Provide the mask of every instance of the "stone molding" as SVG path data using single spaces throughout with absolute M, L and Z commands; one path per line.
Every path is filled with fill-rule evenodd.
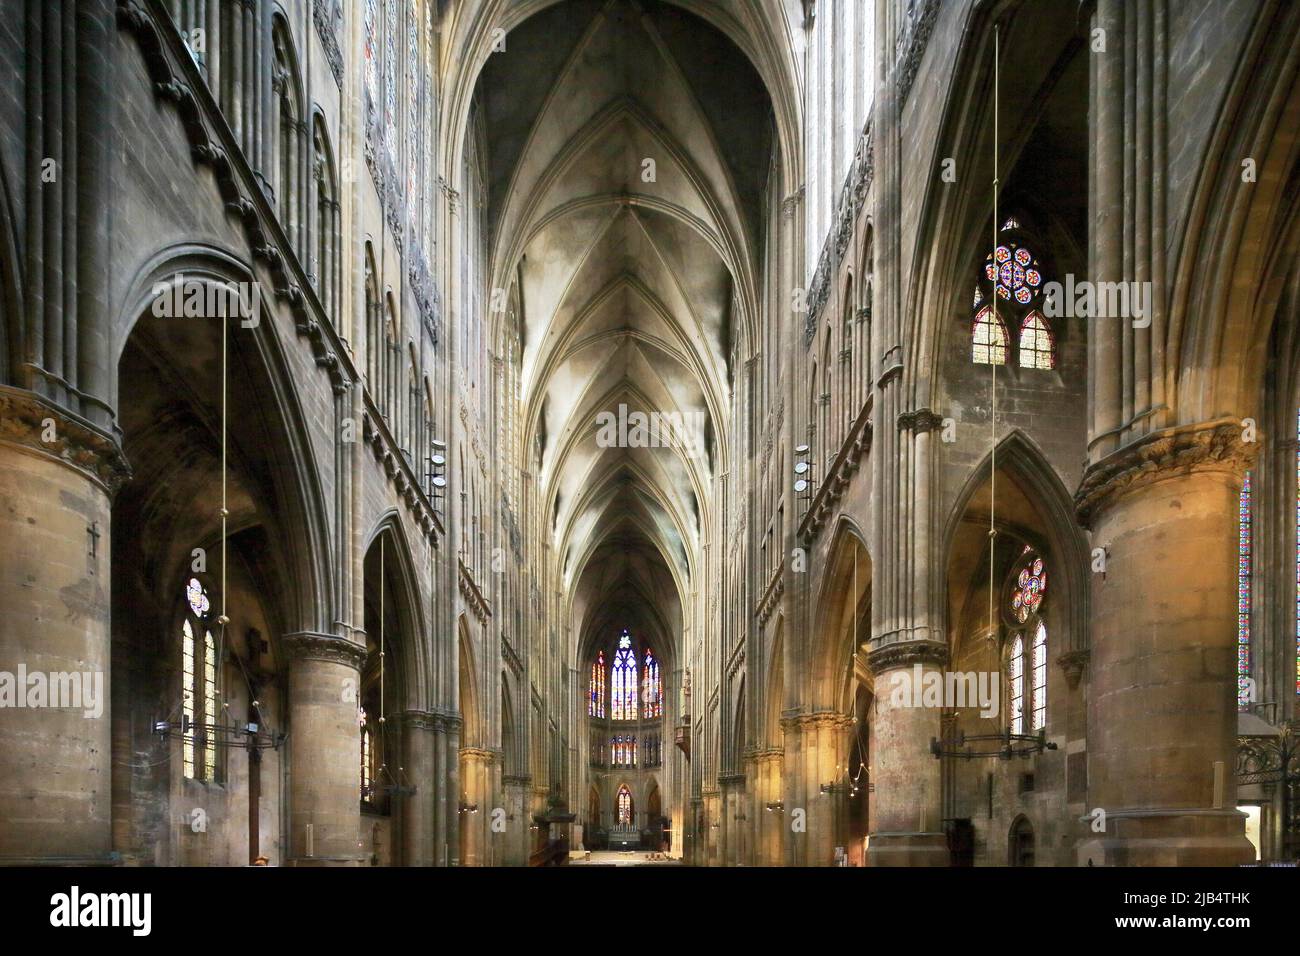
M 460 592 L 465 599 L 468 607 L 481 624 L 486 624 L 491 612 L 488 603 L 474 580 L 469 568 L 462 561 L 458 561 L 459 568 L 458 579 Z
M 438 716 L 432 712 L 421 710 L 406 710 L 399 714 L 402 725 L 406 728 L 428 731 L 432 731 L 437 728 Z
M 1098 514 L 1127 493 L 1167 478 L 1183 476 L 1202 471 L 1221 471 L 1241 475 L 1248 469 L 1256 454 L 1255 448 L 1241 440 L 1242 426 L 1238 419 L 1221 419 L 1210 422 L 1171 427 L 1148 435 L 1120 449 L 1088 467 L 1074 497 L 1076 513 L 1081 524 L 1089 530 Z
M 949 649 L 945 643 L 926 640 L 908 640 L 893 643 L 872 649 L 867 656 L 867 665 L 872 674 L 878 676 L 886 671 L 921 664 L 929 664 L 941 668 L 947 665 L 949 657 Z
M 367 654 L 366 647 L 341 636 L 317 632 L 303 631 L 285 635 L 283 639 L 283 645 L 291 658 L 298 660 L 314 660 L 343 665 L 359 672 L 364 664 Z
M 0 440 L 30 450 L 74 469 L 101 487 L 111 499 L 132 473 L 122 449 L 116 441 L 74 414 L 59 408 L 35 393 L 0 384 Z M 55 438 L 48 442 L 42 440 L 46 419 L 53 420 Z
M 906 102 L 918 72 L 937 18 L 940 0 L 924 0 L 924 6 L 918 11 L 913 7 L 911 20 L 898 45 L 906 48 L 896 66 L 899 74 L 897 100 L 901 107 Z
M 787 732 L 798 729 L 805 730 L 810 727 L 827 726 L 834 728 L 848 728 L 853 726 L 853 719 L 847 715 L 832 711 L 820 711 L 822 712 L 804 713 L 783 717 L 780 722 L 783 729 Z
M 920 408 L 912 411 L 900 413 L 897 420 L 898 430 L 903 431 L 909 431 L 916 433 L 938 430 L 943 425 L 943 418 L 927 408 Z

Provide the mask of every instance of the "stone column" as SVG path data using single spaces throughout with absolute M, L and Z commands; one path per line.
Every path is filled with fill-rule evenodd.
M 783 861 L 783 836 L 785 821 L 784 814 L 768 807 L 782 801 L 782 773 L 784 753 L 779 747 L 756 752 L 754 759 L 756 781 L 754 806 L 751 821 L 757 838 L 756 855 L 756 864 L 762 866 L 780 866 Z
M 1093 624 L 1090 675 L 1088 806 L 1105 811 L 1105 833 L 1092 833 L 1078 847 L 1080 865 L 1228 866 L 1254 859 L 1244 832 L 1245 817 L 1235 809 L 1235 780 L 1238 498 L 1248 457 L 1235 420 L 1169 429 L 1144 438 L 1089 468 L 1075 497 L 1081 521 L 1093 529 L 1093 542 L 1107 550 L 1106 573 L 1093 575 Z
M 829 866 L 834 864 L 834 848 L 843 844 L 843 822 L 845 818 L 847 742 L 852 723 L 846 715 L 827 712 L 801 715 L 787 721 L 786 738 L 797 734 L 801 740 L 799 748 L 801 793 L 796 806 L 804 810 L 806 834 L 796 837 L 807 845 L 802 865 Z M 792 819 L 792 807 L 786 806 L 787 827 Z
M 469 747 L 460 749 L 461 781 L 461 792 L 460 819 L 462 852 L 459 865 L 468 866 L 482 866 L 490 863 L 486 837 L 491 810 L 490 802 L 491 794 L 489 785 L 492 754 L 490 750 Z
M 360 812 L 357 772 L 360 759 L 357 701 L 359 673 L 367 653 L 364 646 L 339 636 L 314 632 L 302 632 L 286 635 L 283 643 L 289 658 L 290 774 L 290 824 L 288 864 L 298 866 L 333 865 L 357 865 L 361 857 L 358 848 Z
M 706 787 L 702 790 L 703 830 L 700 837 L 702 851 L 699 865 L 712 866 L 721 865 L 721 793 L 716 787 Z
M 0 385 L 0 557 L 0 863 L 105 863 L 111 848 L 110 593 L 110 498 L 127 472 L 125 463 L 113 441 L 30 393 Z
M 930 641 L 908 641 L 883 646 L 869 653 L 868 663 L 877 689 L 872 778 L 875 790 L 867 854 L 868 866 L 945 866 L 950 863 L 946 837 L 941 828 L 941 762 L 930 753 L 930 741 L 940 736 L 940 709 L 906 705 L 892 700 L 896 674 L 914 684 L 917 665 L 924 681 L 926 673 L 937 672 L 941 680 L 948 653 L 946 644 Z M 913 687 L 914 694 L 920 693 L 921 687 Z
M 719 821 L 722 838 L 722 850 L 719 861 L 726 866 L 743 865 L 743 835 L 746 822 L 736 818 L 744 815 L 745 775 L 740 773 L 730 773 L 718 776 L 721 793 L 720 807 L 721 817 Z
M 403 760 L 398 782 L 401 786 L 414 788 L 414 792 L 401 796 L 403 845 L 402 862 L 408 866 L 430 866 L 434 864 L 434 796 L 437 785 L 434 769 L 434 714 L 421 710 L 410 710 L 402 713 Z
M 499 838 L 505 841 L 503 864 L 509 866 L 527 866 L 530 850 L 530 839 L 532 817 L 529 801 L 531 786 L 531 777 L 527 775 L 503 775 L 504 806 L 507 816 L 507 831 Z

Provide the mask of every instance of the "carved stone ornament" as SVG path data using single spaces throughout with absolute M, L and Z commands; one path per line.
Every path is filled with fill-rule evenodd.
M 949 656 L 948 646 L 941 642 L 921 640 L 908 640 L 885 645 L 872 649 L 869 653 L 867 659 L 868 666 L 873 675 L 878 675 L 890 670 L 921 664 L 942 667 L 946 666 Z
M 1080 523 L 1087 528 L 1103 508 L 1125 493 L 1162 479 L 1200 471 L 1219 470 L 1242 474 L 1248 469 L 1256 454 L 1256 446 L 1242 441 L 1242 425 L 1237 419 L 1222 419 L 1217 421 L 1187 426 L 1176 426 L 1147 435 L 1088 467 L 1075 496 L 1075 507 Z
M 72 413 L 61 409 L 32 392 L 7 386 L 0 386 L 0 439 L 33 451 L 62 463 L 80 472 L 97 484 L 111 497 L 132 474 L 127 459 L 116 441 Z
M 290 656 L 295 659 L 321 661 L 339 664 L 360 671 L 368 654 L 365 646 L 340 636 L 322 633 L 305 631 L 286 635 L 283 640 L 283 645 Z

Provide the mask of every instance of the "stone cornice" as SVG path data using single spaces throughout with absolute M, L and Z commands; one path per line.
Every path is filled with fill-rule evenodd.
M 1081 524 L 1088 529 L 1099 513 L 1124 494 L 1163 479 L 1211 470 L 1242 474 L 1248 469 L 1256 454 L 1253 444 L 1242 442 L 1242 423 L 1236 419 L 1220 419 L 1215 421 L 1185 426 L 1176 426 L 1150 434 L 1120 449 L 1088 467 L 1074 497 L 1076 513 Z
M 946 644 L 940 642 L 924 640 L 909 640 L 888 644 L 872 649 L 867 656 L 867 664 L 874 675 L 879 675 L 886 671 L 911 666 L 918 663 L 941 667 L 946 666 L 949 658 L 949 650 Z
M 909 27 L 899 41 L 899 45 L 906 48 L 895 67 L 898 72 L 897 89 L 897 101 L 900 107 L 905 104 L 916 77 L 937 17 L 939 6 L 939 0 L 924 0 L 924 5 L 919 12 L 915 14 Z
M 490 609 L 486 600 L 474 580 L 470 571 L 464 563 L 458 559 L 459 573 L 459 589 L 469 608 L 477 619 L 484 624 L 491 615 Z
M 317 632 L 304 631 L 283 635 L 283 645 L 290 657 L 299 660 L 313 660 L 339 664 L 360 671 L 367 656 L 367 650 L 365 646 L 340 636 Z
M 324 0 L 312 0 L 313 21 L 332 75 L 340 91 L 342 90 L 343 70 L 343 61 L 334 24 L 334 14 L 338 12 L 337 1 L 331 2 Z
M 131 475 L 131 470 L 123 451 L 115 440 L 72 412 L 59 408 L 35 393 L 9 386 L 0 386 L 0 441 L 8 442 L 59 462 L 81 473 L 103 489 L 110 499 Z
M 813 340 L 822 310 L 830 296 L 830 290 L 853 235 L 854 227 L 864 203 L 874 175 L 874 154 L 872 144 L 872 119 L 868 118 L 857 143 L 853 164 L 841 187 L 830 229 L 825 237 L 807 292 L 804 337 L 805 348 L 809 346 Z
M 413 466 L 404 453 L 400 451 L 383 416 L 375 405 L 369 393 L 365 391 L 362 415 L 362 438 L 370 448 L 374 458 L 383 469 L 396 495 L 405 503 L 413 519 L 431 546 L 436 548 L 443 526 L 431 500 L 421 487 Z
M 756 616 L 760 625 L 765 625 L 779 605 L 784 591 L 784 559 L 778 565 L 759 603 Z
M 834 513 L 839 502 L 850 485 L 862 458 L 871 445 L 873 433 L 871 418 L 874 400 L 869 396 L 848 431 L 845 440 L 828 468 L 827 473 L 800 523 L 799 535 L 806 542 L 811 542 Z

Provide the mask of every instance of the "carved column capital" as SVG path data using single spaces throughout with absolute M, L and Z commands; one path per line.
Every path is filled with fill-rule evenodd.
M 897 420 L 899 431 L 907 430 L 916 433 L 936 430 L 942 427 L 943 418 L 927 408 L 921 408 L 912 411 L 900 413 Z
M 1152 433 L 1120 449 L 1088 467 L 1075 494 L 1076 513 L 1082 526 L 1092 528 L 1092 522 L 1102 510 L 1127 493 L 1160 480 L 1200 472 L 1218 471 L 1241 475 L 1248 470 L 1256 455 L 1256 445 L 1242 441 L 1242 423 L 1236 419 L 1222 419 L 1210 422 L 1176 426 Z
M 104 490 L 111 498 L 132 473 L 124 454 L 116 441 L 73 413 L 60 408 L 35 393 L 8 386 L 0 386 L 0 439 L 62 463 L 81 473 Z
M 437 723 L 437 715 L 429 711 L 412 709 L 401 712 L 399 716 L 404 728 L 414 729 L 424 731 L 431 731 L 436 729 Z
M 359 672 L 364 664 L 367 654 L 366 647 L 341 636 L 317 632 L 303 631 L 285 635 L 282 644 L 292 659 L 321 661 L 343 665 Z
M 892 643 L 874 648 L 867 655 L 867 666 L 875 677 L 887 671 L 919 664 L 943 668 L 948 664 L 949 652 L 946 643 L 924 640 L 910 640 Z

